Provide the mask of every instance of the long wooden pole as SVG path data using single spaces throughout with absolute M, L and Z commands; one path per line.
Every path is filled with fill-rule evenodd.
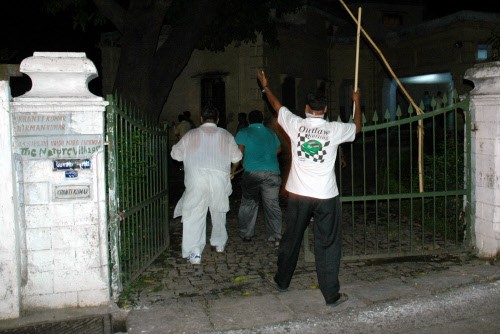
M 354 88 L 354 92 L 357 92 L 358 88 L 358 83 L 359 63 L 359 58 L 360 38 L 361 17 L 362 8 L 358 6 L 358 16 L 357 33 L 356 52 L 355 67 Z M 355 107 L 356 109 L 355 103 L 354 101 L 353 104 L 353 117 L 354 119 Z
M 404 87 L 395 74 L 381 51 L 361 25 L 359 24 L 357 19 L 343 1 L 339 0 L 354 21 L 358 26 L 360 30 L 375 49 L 379 55 L 389 71 L 391 75 L 410 102 L 418 114 L 423 114 L 423 112 L 417 104 L 413 100 Z
M 363 33 L 366 38 L 377 52 L 382 60 L 386 66 L 391 75 L 396 82 L 415 110 L 418 115 L 424 114 L 420 107 L 416 104 L 400 81 L 397 77 L 381 51 L 368 34 L 361 26 L 357 19 L 352 13 L 345 3 L 341 0 L 339 0 L 342 5 L 357 25 L 359 30 Z M 423 192 L 423 120 L 419 118 L 418 123 L 418 149 L 419 171 L 419 188 L 420 192 Z

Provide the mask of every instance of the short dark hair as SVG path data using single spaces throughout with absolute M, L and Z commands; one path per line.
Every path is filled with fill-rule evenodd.
M 209 105 L 202 110 L 201 116 L 203 120 L 205 122 L 209 120 L 216 122 L 218 121 L 218 111 L 216 107 Z
M 259 110 L 253 110 L 249 112 L 248 119 L 250 124 L 258 123 L 262 123 L 263 121 L 263 113 Z
M 323 93 L 309 93 L 307 96 L 307 103 L 312 110 L 317 111 L 323 111 L 327 105 L 327 100 Z

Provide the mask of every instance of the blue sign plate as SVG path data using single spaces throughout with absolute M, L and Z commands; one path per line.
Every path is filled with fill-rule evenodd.
M 78 178 L 78 171 L 76 170 L 66 170 L 65 173 L 65 178 L 71 179 L 75 179 Z

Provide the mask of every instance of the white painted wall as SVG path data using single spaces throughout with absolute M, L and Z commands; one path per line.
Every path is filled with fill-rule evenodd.
M 472 136 L 472 203 L 475 239 L 475 243 L 479 257 L 494 257 L 500 255 L 500 62 L 489 62 L 491 63 L 478 64 L 466 71 L 465 78 L 474 82 L 474 88 L 471 92 L 471 103 L 472 125 L 473 129 Z
M 94 64 L 82 53 L 35 53 L 20 64 L 20 71 L 32 78 L 32 89 L 24 95 L 13 99 L 11 104 L 12 122 L 12 149 L 16 162 L 16 171 L 18 179 L 17 189 L 20 195 L 20 230 L 18 236 L 21 240 L 20 262 L 22 310 L 50 308 L 81 307 L 107 305 L 110 301 L 107 243 L 107 225 L 104 158 L 104 112 L 107 102 L 88 91 L 87 83 L 98 75 Z M 66 174 L 66 170 L 54 169 L 54 160 L 82 162 L 89 159 L 91 168 L 70 170 L 78 172 L 75 179 Z
M 2 177 L 0 177 L 0 277 L 0 319 L 6 319 L 19 317 L 20 311 L 20 295 L 21 277 L 20 268 L 21 268 L 18 224 L 16 217 L 17 196 L 14 190 L 14 179 L 11 143 L 11 132 L 9 106 L 11 96 L 10 95 L 9 81 L 0 81 L 0 169 Z

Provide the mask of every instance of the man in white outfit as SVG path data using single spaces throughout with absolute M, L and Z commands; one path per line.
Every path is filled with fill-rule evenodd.
M 202 125 L 188 132 L 172 147 L 171 156 L 175 160 L 183 162 L 185 176 L 184 180 L 185 190 L 174 211 L 174 218 L 182 216 L 183 227 L 182 248 L 182 256 L 193 264 L 200 264 L 202 253 L 206 244 L 206 222 L 207 210 L 209 210 L 212 223 L 212 230 L 210 240 L 211 246 L 215 247 L 217 252 L 223 253 L 228 237 L 226 227 L 226 214 L 229 210 L 229 196 L 232 192 L 231 179 L 242 158 L 242 154 L 238 147 L 232 134 L 224 129 L 217 127 L 218 117 L 218 111 L 213 107 L 207 107 L 202 111 L 201 118 Z

